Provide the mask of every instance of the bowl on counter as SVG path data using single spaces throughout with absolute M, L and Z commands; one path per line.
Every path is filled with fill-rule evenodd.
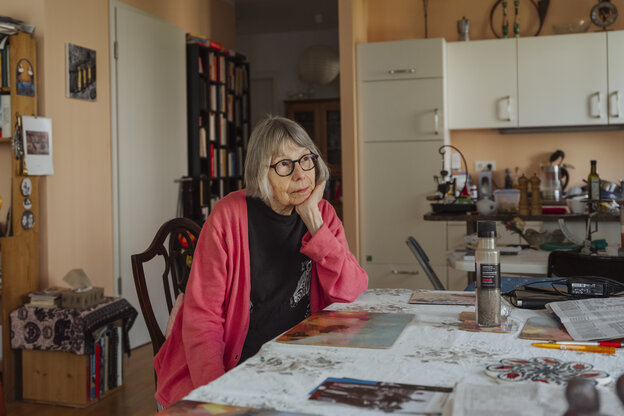
M 566 199 L 567 206 L 572 214 L 584 214 L 587 206 L 587 202 L 586 196 L 575 197 Z

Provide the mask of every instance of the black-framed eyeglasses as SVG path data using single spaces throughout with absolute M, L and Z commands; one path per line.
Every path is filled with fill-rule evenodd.
M 311 153 L 303 156 L 297 160 L 293 160 L 287 159 L 281 160 L 272 165 L 269 165 L 269 167 L 273 168 L 278 176 L 285 177 L 291 175 L 293 172 L 295 167 L 295 163 L 299 163 L 301 170 L 308 171 L 315 168 L 318 157 L 319 156 L 315 154 Z

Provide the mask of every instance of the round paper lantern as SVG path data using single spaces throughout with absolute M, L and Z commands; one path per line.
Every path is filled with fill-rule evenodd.
M 301 79 L 309 84 L 324 85 L 331 83 L 336 78 L 339 73 L 339 54 L 332 48 L 325 45 L 314 45 L 304 50 L 298 61 L 298 72 Z

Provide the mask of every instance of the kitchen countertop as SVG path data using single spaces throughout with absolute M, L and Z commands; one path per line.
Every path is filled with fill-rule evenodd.
M 504 214 L 482 215 L 475 212 L 473 213 L 458 214 L 454 213 L 444 214 L 428 213 L 424 215 L 424 220 L 429 221 L 461 221 L 472 222 L 488 220 L 499 221 L 507 220 L 515 217 L 519 217 L 526 221 L 556 221 L 560 218 L 570 221 L 586 221 L 586 215 L 578 214 L 553 214 L 531 215 L 521 216 L 517 214 Z M 602 221 L 615 222 L 619 221 L 619 215 L 612 214 L 606 213 L 599 213 L 592 219 L 595 221 Z

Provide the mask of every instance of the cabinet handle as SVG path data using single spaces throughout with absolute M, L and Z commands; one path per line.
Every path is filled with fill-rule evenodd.
M 409 68 L 407 69 L 392 69 L 388 70 L 388 73 L 392 75 L 395 74 L 402 74 L 415 73 L 417 69 L 413 68 Z
M 507 117 L 502 119 L 505 121 L 511 122 L 511 96 L 507 96 L 503 98 L 507 101 Z
M 610 116 L 610 117 L 617 118 L 621 117 L 620 104 L 619 90 L 617 90 L 613 93 L 612 93 L 611 97 L 615 97 L 615 104 L 613 105 L 610 104 L 614 101 L 612 99 L 610 103 L 609 102 Z M 611 111 L 612 107 L 615 111 L 615 114 L 611 114 Z
M 394 269 L 390 272 L 395 275 L 418 275 L 419 273 L 418 271 L 410 270 L 400 270 Z
M 601 114 L 601 96 L 600 92 L 596 92 L 590 96 L 590 116 L 593 118 L 599 119 L 602 117 Z M 595 116 L 591 110 L 591 100 L 592 102 L 594 97 L 597 97 L 598 114 Z
M 439 112 L 437 108 L 435 109 L 434 110 L 434 133 L 435 135 L 439 135 L 440 134 L 439 127 Z

